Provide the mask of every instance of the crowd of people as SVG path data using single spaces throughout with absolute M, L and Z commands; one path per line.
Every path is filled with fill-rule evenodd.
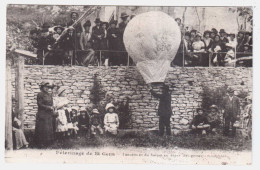
M 183 35 L 183 39 L 180 46 L 178 53 L 173 63 L 177 65 L 183 65 L 183 54 L 185 59 L 184 61 L 186 66 L 232 66 L 234 67 L 237 60 L 236 59 L 243 57 L 252 57 L 252 32 L 246 31 L 239 31 L 237 34 L 233 33 L 228 33 L 223 29 L 218 30 L 214 28 L 210 30 L 206 30 L 203 34 L 197 30 L 193 29 L 190 31 L 184 29 L 180 19 L 179 18 L 175 19 L 181 28 Z M 245 66 L 250 66 L 250 63 L 246 63 Z
M 123 41 L 123 34 L 128 22 L 135 16 L 133 15 L 129 16 L 126 12 L 121 13 L 121 22 L 118 24 L 116 20 L 111 20 L 110 23 L 101 21 L 99 17 L 95 19 L 95 23 L 94 27 L 89 19 L 82 25 L 80 23 L 73 27 L 71 25 L 76 22 L 79 13 L 73 12 L 71 14 L 71 20 L 65 25 L 60 25 L 52 27 L 46 23 L 43 24 L 42 28 L 31 30 L 30 35 L 33 48 L 32 50 L 37 52 L 38 63 L 48 65 L 80 65 L 84 66 L 95 65 L 118 66 L 122 65 L 133 64 L 132 60 L 128 61 L 128 55 L 125 49 Z M 183 36 L 177 55 L 171 65 L 186 66 L 235 66 L 236 59 L 243 57 L 248 57 L 252 56 L 252 32 L 244 31 L 240 31 L 237 33 L 228 33 L 223 29 L 218 30 L 214 28 L 207 30 L 202 34 L 198 30 L 185 28 L 181 22 L 181 18 L 176 18 L 176 21 L 179 25 Z M 249 60 L 249 63 L 243 64 L 246 66 L 251 66 L 253 60 Z M 64 36 L 60 36 L 65 32 Z
M 128 61 L 128 56 L 125 49 L 123 41 L 123 34 L 126 26 L 128 22 L 129 15 L 123 12 L 121 15 L 122 22 L 118 24 L 116 20 L 111 20 L 110 23 L 101 21 L 99 17 L 95 19 L 95 23 L 94 27 L 89 19 L 84 23 L 82 28 L 81 23 L 80 23 L 73 27 L 72 26 L 78 18 L 78 13 L 72 11 L 71 16 L 71 21 L 64 25 L 60 25 L 52 27 L 47 23 L 44 23 L 42 27 L 38 29 L 31 30 L 30 35 L 34 52 L 36 52 L 38 61 L 39 64 L 52 65 L 69 65 L 69 64 L 86 66 L 93 65 L 115 65 L 119 66 L 122 65 L 126 65 Z M 133 16 L 129 17 L 132 18 Z

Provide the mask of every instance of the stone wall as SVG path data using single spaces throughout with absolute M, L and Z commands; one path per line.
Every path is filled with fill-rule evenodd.
M 93 84 L 93 78 L 95 73 L 99 73 L 99 78 L 105 90 L 108 94 L 113 94 L 118 99 L 127 96 L 131 97 L 130 104 L 132 127 L 135 128 L 158 128 L 158 119 L 156 112 L 158 105 L 158 100 L 152 97 L 142 77 L 136 69 L 135 67 L 85 67 L 75 66 L 71 67 L 67 66 L 25 66 L 24 78 L 25 96 L 25 111 L 26 113 L 25 128 L 34 128 L 35 116 L 37 109 L 36 96 L 39 91 L 39 85 L 43 79 L 49 79 L 57 82 L 62 81 L 63 85 L 67 88 L 66 92 L 71 106 L 86 107 L 90 102 L 89 98 L 90 90 Z M 199 107 L 202 100 L 200 94 L 203 84 L 213 88 L 222 86 L 225 84 L 229 85 L 236 89 L 237 92 L 241 90 L 251 92 L 252 90 L 252 68 L 185 68 L 177 67 L 171 69 L 167 76 L 166 82 L 171 86 L 169 90 L 172 90 L 172 106 L 173 114 L 171 123 L 173 128 L 184 130 L 188 128 L 188 121 L 192 119 L 193 113 L 194 110 Z M 13 79 L 14 80 L 14 71 L 12 71 Z M 13 86 L 15 86 L 14 81 Z

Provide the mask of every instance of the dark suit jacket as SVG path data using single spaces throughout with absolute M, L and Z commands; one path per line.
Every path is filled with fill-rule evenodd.
M 236 118 L 238 114 L 239 115 L 240 113 L 240 105 L 238 97 L 234 96 L 233 95 L 233 99 L 231 101 L 228 95 L 227 97 L 225 97 L 223 101 L 224 109 L 224 118 L 230 117 L 231 118 Z
M 151 94 L 155 97 L 160 99 L 159 104 L 158 111 L 158 115 L 161 116 L 170 117 L 172 115 L 171 102 L 171 95 L 170 93 L 160 94 L 155 93 L 152 89 L 151 91 Z

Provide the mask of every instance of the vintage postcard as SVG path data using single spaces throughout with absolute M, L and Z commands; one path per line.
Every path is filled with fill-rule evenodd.
M 5 139 L 5 161 L 9 163 L 27 162 L 66 163 L 109 163 L 211 165 L 252 165 L 252 107 L 253 85 L 253 51 L 254 45 L 253 36 L 254 8 L 250 6 L 139 6 L 75 5 L 7 4 L 6 9 L 6 30 Z

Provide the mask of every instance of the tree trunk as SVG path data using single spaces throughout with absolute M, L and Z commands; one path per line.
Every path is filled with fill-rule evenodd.
M 11 75 L 11 63 L 10 59 L 7 59 L 6 62 L 6 73 L 5 96 L 6 96 L 5 109 L 5 144 L 7 146 L 5 146 L 7 150 L 12 150 L 13 148 L 12 128 L 12 92 Z
M 200 33 L 200 28 L 201 22 L 197 9 L 197 7 L 195 7 L 195 12 L 196 12 L 199 24 L 199 31 Z

